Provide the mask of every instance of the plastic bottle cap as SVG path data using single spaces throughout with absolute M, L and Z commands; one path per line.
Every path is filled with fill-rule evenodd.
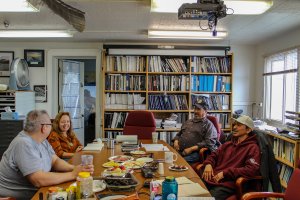
M 90 172 L 79 172 L 79 174 L 78 174 L 80 178 L 86 178 L 90 177 Z
M 174 177 L 172 176 L 167 176 L 166 179 L 168 181 L 173 181 L 174 179 Z

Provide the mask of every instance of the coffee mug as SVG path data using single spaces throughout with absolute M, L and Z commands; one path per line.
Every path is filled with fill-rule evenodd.
M 168 152 L 165 152 L 165 163 L 172 164 L 173 164 L 173 162 L 177 160 L 177 154 L 170 151 L 166 151 Z

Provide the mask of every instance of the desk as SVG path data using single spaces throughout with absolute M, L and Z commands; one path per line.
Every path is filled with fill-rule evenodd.
M 77 165 L 81 163 L 81 154 L 90 154 L 94 156 L 94 161 L 93 159 L 95 171 L 94 172 L 94 176 L 100 176 L 102 171 L 103 171 L 107 168 L 102 167 L 102 163 L 108 162 L 108 158 L 115 155 L 122 155 L 121 148 L 121 144 L 116 144 L 114 149 L 108 149 L 105 144 L 101 151 L 83 151 L 76 153 L 70 161 L 70 163 Z M 169 165 L 164 162 L 164 176 L 170 176 L 179 177 L 184 176 L 190 179 L 194 182 L 198 183 L 204 188 L 206 188 L 204 184 L 197 174 L 188 164 L 170 145 L 163 141 L 159 141 L 159 143 L 164 145 L 168 147 L 171 151 L 177 153 L 178 158 L 175 164 L 189 166 L 189 170 L 181 172 L 171 171 L 168 169 Z M 141 193 L 143 191 L 149 192 L 149 188 L 142 188 L 145 179 L 141 174 L 140 170 L 134 171 L 134 175 L 140 183 L 136 188 L 136 192 L 140 189 Z M 44 200 L 46 197 L 46 193 L 49 187 L 41 187 L 32 199 L 37 200 L 39 199 L 39 194 L 41 191 L 44 195 Z M 154 159 L 164 159 L 164 152 L 160 151 L 158 152 L 153 152 Z M 70 182 L 64 183 L 56 186 L 61 187 L 65 189 L 71 184 L 76 181 L 72 181 Z M 149 199 L 149 196 L 144 195 L 140 195 L 140 199 Z M 141 143 L 152 143 L 152 140 L 142 140 Z M 100 193 L 109 193 L 109 190 L 105 190 Z M 128 194 L 132 194 L 134 192 L 128 192 Z M 165 179 L 163 177 L 156 179 Z

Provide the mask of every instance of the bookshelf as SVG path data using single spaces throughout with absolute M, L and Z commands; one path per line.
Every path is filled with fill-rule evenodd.
M 231 118 L 232 108 L 232 55 L 222 56 L 201 56 L 179 55 L 120 55 L 109 55 L 107 49 L 103 51 L 102 60 L 102 70 L 104 75 L 103 86 L 103 102 L 102 129 L 103 137 L 114 137 L 118 134 L 122 134 L 123 126 L 128 112 L 132 110 L 148 110 L 154 113 L 155 118 L 163 121 L 174 112 L 178 117 L 176 126 L 171 126 L 165 125 L 156 129 L 160 134 L 160 139 L 164 139 L 168 142 L 180 129 L 180 125 L 193 116 L 193 103 L 199 99 L 206 101 L 209 105 L 209 109 L 208 113 L 217 117 L 222 127 L 223 131 L 227 132 L 231 130 L 229 119 Z
M 296 138 L 294 139 L 287 137 L 283 134 L 279 134 L 270 132 L 267 132 L 273 143 L 273 149 L 275 156 L 275 157 L 279 164 L 279 172 L 280 180 L 282 187 L 286 189 L 287 188 L 287 184 L 292 174 L 294 169 L 297 167 L 297 163 L 299 159 L 300 143 L 300 138 Z

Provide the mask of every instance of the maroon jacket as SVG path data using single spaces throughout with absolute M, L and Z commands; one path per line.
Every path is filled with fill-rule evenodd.
M 259 146 L 255 135 L 251 132 L 248 138 L 239 144 L 237 144 L 237 139 L 233 137 L 232 141 L 227 142 L 220 146 L 216 151 L 211 153 L 203 163 L 202 172 L 203 174 L 204 166 L 211 163 L 214 171 L 214 175 L 222 171 L 223 171 L 224 178 L 217 183 L 210 181 L 206 182 L 210 185 L 223 186 L 235 189 L 235 182 L 237 178 L 242 176 L 248 178 L 255 176 L 260 175 L 260 160 L 261 158 Z

